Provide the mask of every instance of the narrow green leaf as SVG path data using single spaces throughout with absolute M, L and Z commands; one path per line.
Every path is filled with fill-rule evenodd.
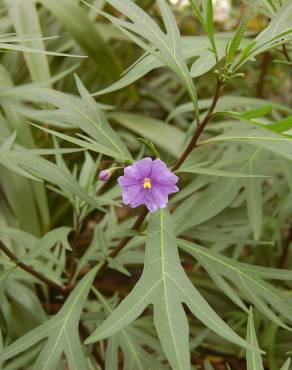
M 231 63 L 232 63 L 233 60 L 240 46 L 240 45 L 245 33 L 250 13 L 250 4 L 247 8 L 241 21 L 230 44 L 226 57 L 226 63 L 227 65 Z
M 212 264 L 210 265 L 205 259 L 204 264 L 204 268 L 219 288 L 221 290 L 239 307 L 243 310 L 243 311 L 248 312 L 248 310 L 246 306 L 242 300 L 237 293 L 219 273 L 217 273 L 215 269 L 214 270 Z
M 189 0 L 190 4 L 198 19 L 202 26 L 205 28 L 205 24 L 204 19 L 202 15 L 201 11 L 198 5 L 196 0 Z
M 234 118 L 238 120 L 243 121 L 249 123 L 253 126 L 255 126 L 277 133 L 281 133 L 287 131 L 292 128 L 292 123 L 291 116 L 279 121 L 274 123 L 270 123 L 269 121 L 265 120 L 266 121 L 257 119 L 264 116 L 271 112 L 271 106 L 269 105 L 257 109 L 248 111 L 243 113 L 234 112 L 230 111 L 220 112 L 220 111 L 215 113 L 214 116 L 221 116 L 221 115 Z
M 62 24 L 81 47 L 96 64 L 101 72 L 102 72 L 107 76 L 115 80 L 118 78 L 122 71 L 120 66 L 112 51 L 105 41 L 100 33 L 88 16 L 85 10 L 74 0 L 41 0 L 42 5 L 51 11 L 54 16 L 59 19 Z
M 272 106 L 270 105 L 266 105 L 268 106 L 264 106 L 258 109 L 253 110 L 242 113 L 242 117 L 247 118 L 245 119 L 250 119 L 262 117 L 268 115 L 270 112 L 271 114 Z
M 213 55 L 216 61 L 217 59 L 218 61 L 217 50 L 214 36 L 213 19 L 213 1 L 211 0 L 206 0 L 206 29 L 212 48 Z
M 33 41 L 25 42 L 25 46 L 35 49 L 45 51 L 44 41 L 41 39 L 42 33 L 35 4 L 33 0 L 6 0 L 16 29 L 19 36 L 28 35 L 34 35 L 41 38 Z M 50 73 L 48 60 L 46 54 L 40 54 L 24 53 L 24 56 L 33 81 L 38 82 L 50 79 Z
M 29 123 L 32 125 L 45 132 L 47 132 L 53 135 L 53 136 L 69 142 L 75 144 L 80 147 L 86 149 L 103 154 L 114 157 L 116 156 L 116 152 L 111 150 L 104 146 L 96 142 L 92 142 L 89 137 L 83 136 L 85 140 L 78 139 L 68 135 L 60 133 L 60 132 L 36 125 Z
M 175 172 L 182 173 L 188 173 L 203 174 L 207 175 L 223 177 L 238 178 L 259 178 L 266 177 L 266 176 L 258 174 L 259 175 L 252 173 L 254 172 L 247 173 L 223 171 L 224 170 L 218 170 L 215 168 L 202 168 L 197 165 L 199 164 L 196 164 L 192 165 L 187 163 L 184 165 L 177 171 Z
M 212 68 L 213 68 L 216 62 L 214 57 L 214 53 L 209 50 L 209 43 L 206 37 L 198 36 L 186 36 L 188 37 L 181 36 L 181 44 L 183 56 L 186 61 L 197 56 L 198 58 L 192 65 L 190 73 L 191 77 L 197 77 L 207 72 Z M 160 68 L 166 65 L 163 61 L 150 54 L 150 50 L 148 50 L 147 45 L 139 44 L 139 39 L 136 37 L 132 40 L 149 52 L 144 54 L 125 71 L 120 79 L 108 87 L 93 94 L 93 96 L 98 96 L 119 90 L 140 79 L 154 69 Z M 218 59 L 222 59 L 224 57 L 225 53 L 227 38 L 219 37 L 221 38 L 216 39 Z M 190 103 L 192 111 L 194 108 L 193 104 L 191 101 Z M 132 39 L 134 35 L 126 33 Z
M 19 220 L 21 226 L 26 230 L 38 235 L 50 225 L 50 218 L 45 188 L 42 184 L 38 184 L 18 175 L 7 170 L 2 167 L 1 182 L 11 207 Z M 5 114 L 7 123 L 11 130 L 17 133 L 17 142 L 22 145 L 28 148 L 32 148 L 35 146 L 33 137 L 29 127 L 25 123 L 24 118 L 15 110 L 15 100 L 10 97 L 1 97 L 2 108 Z M 12 79 L 7 69 L 0 65 L 0 83 L 3 89 L 15 89 Z M 30 218 L 27 217 L 27 209 L 30 208 Z M 25 192 L 26 196 L 22 196 Z
M 62 353 L 65 353 L 67 359 L 71 370 L 87 370 L 85 356 L 80 342 L 78 330 L 78 325 L 84 304 L 99 266 L 88 272 L 73 290 L 66 302 L 58 313 L 53 318 L 29 332 L 0 352 L 0 361 L 4 361 L 14 357 L 33 346 L 37 343 L 45 339 L 46 340 L 40 353 L 33 366 L 33 370 L 56 370 L 58 364 Z
M 145 54 L 129 68 L 126 70 L 121 78 L 108 87 L 97 92 L 92 95 L 94 96 L 98 96 L 116 91 L 123 88 L 140 79 L 145 75 L 154 69 L 164 66 L 162 65 L 164 64 L 156 59 L 151 55 Z
M 250 308 L 248 319 L 247 336 L 247 341 L 251 344 L 251 348 L 250 348 L 246 350 L 247 366 L 247 370 L 264 370 L 264 369 L 260 353 L 254 325 L 252 308 Z M 255 350 L 258 349 L 258 351 Z
M 60 227 L 53 230 L 52 230 L 46 234 L 39 240 L 25 257 L 25 261 L 27 261 L 31 259 L 34 259 L 40 256 L 45 255 L 45 253 L 58 243 L 61 243 L 67 250 L 71 250 L 71 246 L 69 244 L 68 240 L 68 236 L 72 229 L 68 227 Z
M 69 127 L 73 125 L 77 126 L 92 138 L 94 145 L 96 142 L 96 150 L 103 153 L 102 148 L 107 148 L 107 154 L 115 157 L 121 160 L 131 160 L 132 156 L 125 145 L 117 134 L 108 123 L 104 114 L 101 110 L 100 107 L 91 96 L 85 88 L 76 75 L 76 80 L 81 97 L 81 99 L 50 89 L 34 89 L 33 94 L 42 100 L 53 105 L 58 108 L 54 111 L 45 112 L 45 117 L 42 110 L 36 118 L 42 121 L 44 117 L 50 120 L 64 123 Z M 72 137 L 71 141 L 67 136 L 67 140 L 74 142 L 78 145 L 82 143 Z M 54 132 L 54 135 L 65 138 L 64 134 Z M 94 150 L 94 146 L 88 149 Z
M 28 156 L 22 154 L 26 152 L 10 151 L 12 152 L 6 152 L 4 156 L 0 151 L 0 161 L 4 166 L 13 171 L 17 170 L 18 168 L 27 172 L 27 178 L 31 174 L 36 177 L 45 180 L 54 184 L 58 186 L 65 191 L 67 191 L 71 194 L 75 194 L 89 204 L 96 206 L 99 206 L 97 201 L 89 196 L 80 186 L 74 179 L 71 175 L 67 173 L 62 171 L 58 166 L 51 162 L 42 158 L 35 156 L 30 153 L 32 151 L 27 151 Z M 23 176 L 26 172 L 22 172 Z
M 263 280 L 263 278 L 267 278 L 286 279 L 291 280 L 292 274 L 287 271 L 282 274 L 281 270 L 277 269 L 278 273 L 273 269 L 260 267 L 238 262 L 201 246 L 179 239 L 177 243 L 188 253 L 198 260 L 208 270 L 213 269 L 221 276 L 229 280 L 269 319 L 285 329 L 292 330 L 291 328 L 286 325 L 274 311 L 278 312 L 292 322 L 292 311 L 288 297 L 278 289 Z M 234 302 L 234 295 L 228 294 Z M 225 288 L 225 293 L 229 292 Z
M 20 230 L 16 228 L 4 226 L 0 226 L 0 234 L 1 238 L 8 238 L 13 240 L 18 243 L 24 247 L 30 249 L 36 244 L 38 239 L 33 235 L 30 233 Z
M 120 331 L 109 339 L 106 354 L 106 370 L 111 370 L 118 369 L 118 354 L 119 348 L 122 348 L 124 356 L 124 369 L 127 370 L 135 369 L 140 370 L 151 368 L 159 370 L 166 370 L 167 368 L 152 355 L 147 352 L 140 343 L 141 339 L 143 342 L 147 337 L 147 342 L 146 345 L 155 350 L 155 346 L 159 346 L 154 338 L 150 337 L 149 340 L 146 335 L 139 329 L 135 328 L 133 324 L 128 327 Z M 108 317 L 113 311 L 113 309 L 109 303 L 97 290 L 93 288 L 95 294 L 101 303 Z
M 248 109 L 255 107 L 261 109 L 262 106 L 272 106 L 273 109 L 281 111 L 285 113 L 291 114 L 292 110 L 286 106 L 262 99 L 246 97 L 228 96 L 228 95 L 220 98 L 217 104 L 215 111 L 219 115 L 221 111 L 233 109 L 237 108 Z M 193 107 L 190 102 L 178 106 L 172 111 L 168 117 L 168 121 L 173 118 L 179 115 L 191 112 L 193 111 Z M 200 111 L 201 110 L 207 110 L 211 103 L 211 99 L 204 99 L 198 101 Z M 241 114 L 236 112 L 232 113 Z
M 111 118 L 122 126 L 127 128 L 141 136 L 148 139 L 160 148 L 164 150 L 168 153 L 177 158 L 180 154 L 184 140 L 184 133 L 177 128 L 173 126 L 164 123 L 160 120 L 132 113 L 125 113 L 116 112 L 108 114 L 108 117 Z
M 276 12 L 273 16 L 271 21 L 265 29 L 257 36 L 255 40 L 250 43 L 243 49 L 239 59 L 236 65 L 235 69 L 237 69 L 247 61 L 251 59 L 260 53 L 275 47 L 288 41 L 292 38 L 292 29 L 291 25 L 292 9 L 292 4 L 290 1 L 286 1 Z
M 19 51 L 27 53 L 37 54 L 53 56 L 65 57 L 76 58 L 85 58 L 87 57 L 83 55 L 67 54 L 56 52 L 43 50 L 39 49 L 35 49 L 24 45 L 20 45 L 8 43 L 2 43 L 0 38 L 0 49 L 7 50 L 15 51 Z
M 95 134 L 95 138 L 103 144 L 105 144 L 109 147 L 114 149 L 119 155 L 119 156 L 128 160 L 131 159 L 131 155 L 126 147 L 119 137 L 111 127 L 108 123 L 103 113 L 98 107 L 95 101 L 89 93 L 77 75 L 75 75 L 75 78 L 78 90 L 84 102 L 84 109 L 87 108 L 85 111 L 85 116 L 88 120 L 91 125 L 96 127 L 99 131 L 99 135 L 102 135 L 102 139 Z
M 282 133 L 291 129 L 292 129 L 292 116 L 290 116 L 286 118 L 277 122 L 268 125 L 268 128 L 274 132 L 281 133 Z
M 247 206 L 248 215 L 250 224 L 253 231 L 254 239 L 257 240 L 260 238 L 262 230 L 262 216 L 263 210 L 262 187 L 262 180 L 254 177 L 250 177 L 246 182 Z M 249 161 L 249 171 L 251 175 L 255 173 L 260 170 L 262 161 L 258 155 Z
M 210 219 L 228 207 L 234 200 L 242 186 L 240 178 L 236 177 L 220 177 L 210 184 L 210 185 L 199 197 L 195 197 L 193 201 L 186 199 L 177 209 L 174 215 L 174 220 L 175 218 L 178 233 L 183 232 L 196 225 L 198 225 Z M 238 173 L 245 172 L 246 170 L 246 165 L 244 165 L 239 169 Z
M 292 139 L 286 137 L 282 135 L 264 129 L 254 127 L 256 128 L 241 130 L 231 130 L 223 134 L 207 140 L 199 142 L 201 145 L 209 143 L 214 143 L 224 141 L 231 141 L 248 143 L 248 144 L 259 147 L 288 159 L 292 161 L 292 147 L 291 145 Z
M 142 47 L 148 52 L 168 66 L 178 75 L 186 88 L 191 98 L 197 118 L 199 116 L 199 112 L 197 104 L 197 99 L 196 90 L 192 80 L 187 66 L 183 57 L 181 40 L 178 28 L 173 16 L 165 0 L 159 0 L 159 4 L 167 30 L 167 35 L 163 32 L 149 15 L 133 2 L 129 0 L 123 0 L 123 2 L 116 0 L 107 0 L 107 2 L 113 6 L 132 21 L 131 23 L 109 15 L 96 9 L 100 13 L 109 19 L 112 23 L 125 30 L 127 34 L 132 33 L 132 38 L 138 45 Z M 137 34 L 151 43 L 154 48 L 147 45 L 140 39 L 133 35 Z
M 292 359 L 288 358 L 283 365 L 280 370 L 289 370 L 290 365 L 291 361 L 291 360 Z

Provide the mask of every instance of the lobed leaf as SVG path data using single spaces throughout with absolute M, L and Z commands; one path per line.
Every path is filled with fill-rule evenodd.
M 176 369 L 186 370 L 190 368 L 190 359 L 188 338 L 189 332 L 187 318 L 181 302 L 185 303 L 196 317 L 212 330 L 226 339 L 245 347 L 247 343 L 237 335 L 213 310 L 192 284 L 186 275 L 180 263 L 171 220 L 167 210 L 162 209 L 151 216 L 147 232 L 145 263 L 143 273 L 139 281 L 131 292 L 102 325 L 95 330 L 86 341 L 86 343 L 95 342 L 113 335 L 137 318 L 151 302 L 154 307 L 154 321 L 157 333 L 165 353 L 172 367 Z

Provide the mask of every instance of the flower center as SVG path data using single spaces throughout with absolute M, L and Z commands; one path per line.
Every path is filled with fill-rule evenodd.
M 144 178 L 143 188 L 144 187 L 146 189 L 151 189 L 152 185 L 151 183 L 151 179 L 149 178 Z

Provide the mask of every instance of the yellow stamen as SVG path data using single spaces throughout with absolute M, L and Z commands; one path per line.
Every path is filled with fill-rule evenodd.
M 144 181 L 143 187 L 146 189 L 151 189 L 152 185 L 151 183 L 151 179 L 149 178 L 145 178 Z

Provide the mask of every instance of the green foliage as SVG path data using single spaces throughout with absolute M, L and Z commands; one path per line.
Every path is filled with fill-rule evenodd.
M 152 302 L 154 309 L 154 322 L 160 341 L 172 367 L 176 369 L 190 369 L 190 364 L 188 344 L 188 326 L 185 313 L 181 303 L 185 303 L 196 317 L 207 326 L 227 339 L 245 347 L 245 342 L 232 331 L 217 315 L 190 282 L 180 264 L 173 229 L 174 229 L 167 211 L 159 210 L 151 217 L 147 231 L 146 254 L 143 274 L 134 289 L 114 312 L 88 339 L 88 343 L 100 340 L 114 334 L 132 321 Z
M 86 53 L 89 56 L 94 60 L 99 71 L 108 76 L 114 79 L 117 78 L 122 71 L 120 66 L 112 51 L 98 31 L 95 25 L 91 20 L 84 9 L 74 1 L 70 0 L 66 0 L 58 1 L 60 0 L 44 1 L 46 0 L 40 2 L 58 19 L 59 19 L 63 27 L 69 32 L 72 37 L 81 47 Z
M 228 18 L 222 22 L 218 16 L 218 2 L 189 0 L 189 4 L 164 0 L 48 0 L 1 0 L 1 13 L 0 60 L 0 368 L 4 370 L 167 370 L 216 369 L 291 370 L 292 272 L 291 244 L 292 240 L 292 148 L 291 69 L 292 5 L 290 0 L 242 1 L 239 8 L 234 2 Z M 141 206 L 136 211 L 124 205 L 117 179 L 128 165 L 149 156 L 160 157 L 179 178 L 177 193 L 170 196 L 167 207 L 147 215 Z M 103 183 L 98 177 L 100 170 L 108 170 L 109 179 Z
M 259 351 L 254 350 L 256 349 L 260 350 L 259 349 L 253 320 L 253 315 L 252 310 L 250 310 L 248 320 L 247 337 L 247 341 L 250 342 L 255 349 L 253 349 L 247 350 L 247 369 L 250 370 L 254 369 L 262 370 L 264 369 L 263 365 Z
M 55 317 L 46 322 L 41 326 L 36 328 L 32 331 L 25 335 L 1 352 L 0 357 L 0 362 L 15 356 L 19 353 L 24 351 L 45 338 L 47 338 L 47 340 L 34 364 L 33 368 L 45 370 L 55 369 L 63 352 L 65 353 L 70 369 L 79 370 L 86 370 L 86 363 L 78 333 L 78 325 L 82 309 L 85 302 L 94 277 L 96 273 L 96 267 L 86 275 L 79 283 L 72 292 L 65 304 Z
M 148 335 L 140 329 L 132 325 L 124 329 L 120 330 L 117 334 L 110 337 L 108 344 L 108 348 L 106 356 L 106 369 L 111 370 L 118 369 L 118 351 L 120 347 L 123 351 L 124 357 L 124 368 L 127 369 L 134 368 L 143 370 L 142 369 L 149 367 L 161 370 L 165 370 L 166 368 L 162 363 L 158 361 L 140 346 L 139 343 L 141 339 L 153 350 L 161 350 L 159 343 L 154 337 Z M 109 315 L 113 312 L 113 310 L 109 303 L 98 291 L 94 290 L 97 297 L 100 301 L 106 314 Z

